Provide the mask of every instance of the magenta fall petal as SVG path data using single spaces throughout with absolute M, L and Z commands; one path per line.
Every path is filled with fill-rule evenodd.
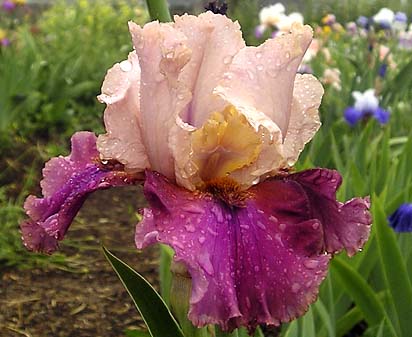
M 143 221 L 136 228 L 136 244 L 139 249 L 156 242 L 161 242 L 172 246 L 176 253 L 175 259 L 185 263 L 192 277 L 192 293 L 190 304 L 189 318 L 197 327 L 212 323 L 218 324 L 225 330 L 231 330 L 242 325 L 252 329 L 260 323 L 277 325 L 291 320 L 303 314 L 316 298 L 319 286 L 326 275 L 330 255 L 322 253 L 323 233 L 321 224 L 315 219 L 310 218 L 311 212 L 307 197 L 299 184 L 291 180 L 269 179 L 249 189 L 245 207 L 232 207 L 206 193 L 194 193 L 174 185 L 161 175 L 153 172 L 146 172 L 145 194 L 151 208 L 145 208 Z
M 119 170 L 108 170 L 98 162 L 99 154 L 96 148 L 96 136 L 90 132 L 78 132 L 72 136 L 72 151 L 69 156 L 53 158 L 46 164 L 43 173 L 44 178 L 41 183 L 43 198 L 37 198 L 31 194 L 26 200 L 24 207 L 30 219 L 22 222 L 21 227 L 23 242 L 29 250 L 47 253 L 51 253 L 57 249 L 58 241 L 62 239 L 80 208 L 89 194 L 95 190 L 136 183 L 136 179 Z
M 368 239 L 371 227 L 371 216 L 369 212 L 370 203 L 369 198 L 354 198 L 345 203 L 338 202 L 336 199 L 336 192 L 342 182 L 342 178 L 337 171 L 325 169 L 311 169 L 291 175 L 290 178 L 296 181 L 303 187 L 309 199 L 312 213 L 312 217 L 317 219 L 322 223 L 325 240 L 325 250 L 329 253 L 337 253 L 344 248 L 349 256 L 353 256 L 360 249 L 361 249 Z

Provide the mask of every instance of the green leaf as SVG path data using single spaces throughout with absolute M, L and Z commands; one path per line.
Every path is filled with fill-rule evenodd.
M 341 259 L 337 258 L 332 261 L 332 270 L 337 273 L 342 285 L 362 312 L 369 326 L 379 325 L 383 320 L 388 319 L 382 303 L 378 298 L 373 289 L 368 284 L 366 280 L 352 267 Z M 397 336 L 392 326 L 390 325 L 392 336 Z
M 392 298 L 397 316 L 401 332 L 401 336 L 406 337 L 410 336 L 412 329 L 412 321 L 411 317 L 412 307 L 412 288 L 408 273 L 394 233 L 392 229 L 388 225 L 385 213 L 382 205 L 379 199 L 375 196 L 372 204 L 374 223 L 376 227 L 376 234 L 381 262 L 385 277 L 386 284 Z
M 184 337 L 184 336 L 177 322 L 172 315 L 164 301 L 152 286 L 143 277 L 122 261 L 115 256 L 103 246 L 103 251 L 105 256 L 118 276 L 134 302 L 136 307 L 144 320 L 151 336 L 154 337 Z
M 162 297 L 168 306 L 170 303 L 170 292 L 172 279 L 172 275 L 170 271 L 170 268 L 174 253 L 173 249 L 168 246 L 164 245 L 160 245 L 160 259 L 159 270 L 160 288 Z
M 335 337 L 336 335 L 333 323 L 333 321 L 328 312 L 325 306 L 322 301 L 318 299 L 314 306 L 316 310 L 320 316 L 323 322 L 326 326 L 326 328 L 328 332 L 328 336 L 331 337 Z
M 311 307 L 302 319 L 302 335 L 306 337 L 316 337 L 315 326 L 313 314 Z
M 168 4 L 167 0 L 146 0 L 147 6 L 152 20 L 158 20 L 161 22 L 170 22 L 172 21 L 168 6 Z
M 127 330 L 125 331 L 126 337 L 149 337 L 151 336 L 149 332 L 140 330 Z
M 283 337 L 298 337 L 298 321 L 296 320 L 289 324 L 287 329 Z

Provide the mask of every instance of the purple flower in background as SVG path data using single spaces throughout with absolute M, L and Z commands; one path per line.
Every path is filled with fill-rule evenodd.
M 369 89 L 362 93 L 358 91 L 352 93 L 355 101 L 353 106 L 346 108 L 344 113 L 344 117 L 347 122 L 350 126 L 354 126 L 360 120 L 366 118 L 373 117 L 381 124 L 386 124 L 389 120 L 390 115 L 388 111 L 385 110 L 380 107 L 378 99 L 375 95 L 374 89 Z
M 378 75 L 382 78 L 384 78 L 386 76 L 388 65 L 387 63 L 383 63 L 379 66 L 378 71 Z
M 11 42 L 8 38 L 4 38 L 0 40 L 0 42 L 1 46 L 6 47 L 10 45 L 11 43 Z
M 257 39 L 261 39 L 263 36 L 267 27 L 264 25 L 260 25 L 256 26 L 254 31 L 255 35 L 255 36 Z
M 13 11 L 16 7 L 16 5 L 13 1 L 9 0 L 4 0 L 2 4 L 2 9 L 8 12 L 9 12 Z
M 404 203 L 388 218 L 389 224 L 394 230 L 396 232 L 412 232 L 412 204 L 410 203 Z
M 29 219 L 21 224 L 23 239 L 28 249 L 50 253 L 56 248 L 85 199 L 91 192 L 113 186 L 143 183 L 148 206 L 143 212 L 143 220 L 136 226 L 135 241 L 139 249 L 158 242 L 166 243 L 175 250 L 175 261 L 183 262 L 193 280 L 188 318 L 197 326 L 217 323 L 226 332 L 243 325 L 252 330 L 259 324 L 281 324 L 302 315 L 316 298 L 320 284 L 326 275 L 329 261 L 333 254 L 345 250 L 351 257 L 363 246 L 369 235 L 371 221 L 368 198 L 354 198 L 344 203 L 336 201 L 336 192 L 342 182 L 338 171 L 318 168 L 295 173 L 289 173 L 306 143 L 310 141 L 320 126 L 318 109 L 324 90 L 315 76 L 295 74 L 314 35 L 312 29 L 299 23 L 293 24 L 290 32 L 268 40 L 257 47 L 246 47 L 238 24 L 221 15 L 209 11 L 198 16 L 176 16 L 173 23 L 151 22 L 142 27 L 129 23 L 134 48 L 126 60 L 113 66 L 106 75 L 99 100 L 107 105 L 104 117 L 107 133 L 96 137 L 88 132 L 76 133 L 72 139 L 72 151 L 69 156 L 50 159 L 43 171 L 42 198 L 28 196 L 25 207 Z
M 352 36 L 356 34 L 358 30 L 357 26 L 355 22 L 348 22 L 346 25 L 346 31 L 349 35 L 353 35 Z
M 395 15 L 394 20 L 399 22 L 406 23 L 408 22 L 408 19 L 406 13 L 402 12 L 396 12 Z
M 367 29 L 369 28 L 369 24 L 370 22 L 369 18 L 364 16 L 360 16 L 357 20 L 356 23 L 361 27 Z

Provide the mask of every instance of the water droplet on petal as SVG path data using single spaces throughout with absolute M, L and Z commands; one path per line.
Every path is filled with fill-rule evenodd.
M 121 70 L 125 72 L 128 72 L 132 70 L 132 66 L 131 62 L 127 61 L 129 60 L 126 60 L 122 61 L 119 65 Z
M 290 53 L 288 52 L 287 51 L 285 56 L 288 60 L 290 57 Z
M 297 293 L 299 290 L 301 286 L 297 283 L 295 283 L 293 284 L 291 289 L 293 293 Z
M 257 59 L 260 59 L 262 57 L 262 53 L 261 52 L 257 52 L 255 55 Z
M 232 56 L 228 55 L 229 56 L 225 56 L 223 59 L 223 63 L 227 65 L 227 64 L 231 63 L 232 59 Z
M 262 71 L 264 67 L 263 66 L 262 64 L 258 64 L 257 66 L 257 70 Z
M 308 259 L 310 260 L 305 260 L 304 263 L 303 263 L 306 268 L 310 269 L 314 269 L 319 265 L 319 261 L 318 260 L 314 260 Z

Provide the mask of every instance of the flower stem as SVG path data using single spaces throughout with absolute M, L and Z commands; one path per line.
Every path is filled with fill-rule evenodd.
M 215 336 L 218 337 L 238 337 L 238 331 L 236 330 L 230 333 L 223 332 L 219 327 L 220 326 L 216 326 L 215 329 Z
M 161 22 L 168 22 L 172 21 L 167 0 L 146 0 L 147 5 L 151 19 L 154 20 L 158 20 Z

